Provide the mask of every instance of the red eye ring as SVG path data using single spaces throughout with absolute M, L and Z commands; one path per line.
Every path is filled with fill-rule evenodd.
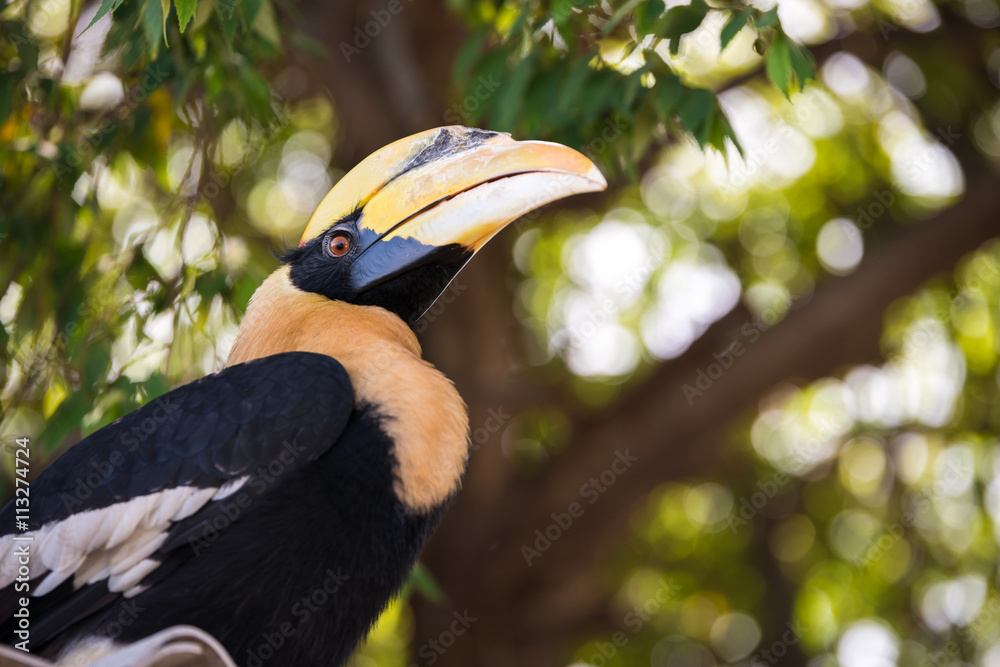
M 350 251 L 351 245 L 351 238 L 344 234 L 336 234 L 329 240 L 328 247 L 329 254 L 333 257 L 341 257 L 345 255 Z

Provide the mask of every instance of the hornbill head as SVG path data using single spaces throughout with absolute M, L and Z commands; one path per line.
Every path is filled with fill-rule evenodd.
M 577 151 L 558 144 L 538 141 L 515 141 L 507 134 L 449 125 L 403 138 L 372 154 L 344 176 L 324 198 L 311 219 L 298 247 L 284 255 L 291 282 L 300 290 L 351 304 L 382 306 L 412 325 L 433 303 L 470 258 L 507 224 L 537 207 L 572 194 L 603 190 L 607 182 L 591 161 Z

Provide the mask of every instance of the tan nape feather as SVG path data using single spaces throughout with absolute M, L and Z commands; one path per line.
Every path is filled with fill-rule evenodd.
M 355 391 L 355 404 L 366 402 L 378 407 L 387 418 L 385 427 L 395 443 L 395 455 L 399 468 L 394 491 L 404 506 L 415 511 L 427 511 L 437 506 L 458 489 L 467 460 L 469 430 L 467 410 L 451 381 L 421 357 L 421 350 L 415 335 L 399 316 L 379 307 L 354 305 L 299 290 L 291 282 L 287 265 L 274 272 L 253 295 L 226 364 L 232 365 L 283 352 L 300 351 L 326 354 L 338 360 L 345 367 Z

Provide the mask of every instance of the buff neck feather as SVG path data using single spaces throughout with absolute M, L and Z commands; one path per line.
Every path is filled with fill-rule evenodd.
M 319 353 L 334 357 L 344 366 L 352 382 L 355 404 L 372 404 L 387 418 L 385 426 L 395 444 L 394 453 L 399 467 L 394 491 L 402 503 L 412 511 L 425 512 L 438 506 L 459 488 L 468 455 L 468 418 L 466 408 L 453 384 L 442 373 L 421 358 L 420 346 L 412 330 L 396 315 L 379 307 L 353 305 L 299 290 L 291 282 L 287 265 L 274 272 L 253 295 L 226 364 L 232 365 L 283 352 L 298 351 Z

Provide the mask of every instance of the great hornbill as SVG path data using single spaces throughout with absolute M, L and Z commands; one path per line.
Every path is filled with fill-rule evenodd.
M 240 664 L 339 665 L 347 660 L 391 598 L 403 585 L 424 541 L 461 485 L 468 454 L 468 420 L 465 406 L 451 382 L 424 360 L 412 327 L 476 251 L 508 223 L 536 207 L 571 194 L 604 189 L 606 181 L 582 154 L 555 143 L 513 141 L 507 134 L 447 126 L 402 139 L 374 153 L 345 175 L 321 202 L 301 240 L 253 295 L 224 370 L 173 390 L 80 441 L 31 482 L 28 532 L 17 530 L 14 501 L 0 511 L 0 631 L 9 645 L 27 638 L 30 651 L 79 665 L 176 625 L 194 625 L 218 640 Z M 28 623 L 15 616 L 23 606 L 27 597 Z

